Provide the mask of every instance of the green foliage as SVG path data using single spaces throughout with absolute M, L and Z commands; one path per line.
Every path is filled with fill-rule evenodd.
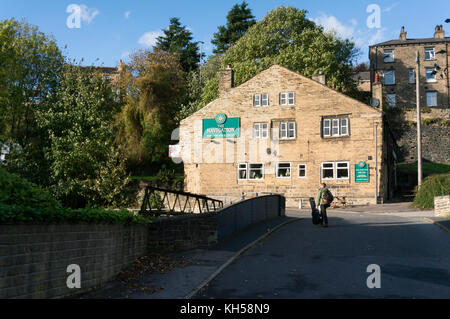
M 213 51 L 216 54 L 223 54 L 246 33 L 248 29 L 256 23 L 255 19 L 251 12 L 251 9 L 248 8 L 248 4 L 244 0 L 240 5 L 236 3 L 228 13 L 226 26 L 218 26 L 218 32 L 214 34 L 213 39 L 211 42 L 215 47 Z
M 450 120 L 442 120 L 441 123 L 443 126 L 448 127 L 450 126 Z
M 423 162 L 422 165 L 422 169 L 424 174 L 427 175 L 450 173 L 450 164 L 448 163 L 439 163 L 427 162 Z M 399 163 L 398 166 L 398 172 L 410 173 L 413 174 L 417 173 L 418 169 L 418 163 L 416 162 L 414 163 Z
M 23 146 L 36 139 L 37 129 L 34 119 L 34 112 L 39 106 L 36 99 L 45 100 L 57 85 L 59 75 L 64 63 L 64 59 L 54 40 L 50 37 L 38 31 L 38 28 L 23 21 L 18 21 L 12 19 L 0 21 L 0 134 L 13 142 L 18 142 Z
M 42 103 L 36 116 L 39 127 L 44 131 L 48 141 L 45 151 L 45 157 L 49 164 L 50 189 L 54 196 L 62 201 L 64 205 L 76 208 L 89 206 L 120 206 L 127 205 L 126 188 L 128 181 L 123 163 L 114 147 L 114 132 L 112 128 L 114 116 L 120 109 L 120 105 L 109 83 L 103 80 L 101 75 L 90 68 L 66 65 L 62 76 L 62 80 L 51 99 Z
M 116 141 L 127 160 L 130 169 L 134 169 L 143 165 L 158 165 L 167 160 L 168 145 L 171 141 L 171 134 L 177 124 L 176 120 L 180 105 L 185 100 L 185 80 L 183 71 L 177 59 L 174 55 L 155 49 L 155 52 L 145 51 L 139 51 L 132 55 L 132 62 L 124 67 L 125 71 L 120 75 L 119 86 L 125 101 L 125 105 L 116 121 L 118 129 Z
M 160 49 L 168 53 L 174 54 L 178 56 L 181 65 L 184 71 L 187 72 L 197 69 L 199 63 L 201 58 L 200 54 L 198 53 L 199 49 L 197 42 L 192 42 L 193 39 L 192 34 L 186 27 L 181 25 L 179 18 L 171 18 L 169 27 L 163 31 L 164 35 L 157 38 L 157 43 L 156 48 Z
M 324 32 L 322 28 L 306 18 L 306 11 L 290 7 L 281 7 L 268 13 L 265 18 L 248 29 L 247 33 L 243 36 L 231 47 L 227 50 L 222 61 L 222 68 L 227 64 L 231 64 L 235 72 L 235 85 L 239 85 L 253 77 L 260 72 L 275 64 L 281 65 L 293 71 L 309 77 L 322 71 L 328 76 L 328 85 L 336 83 L 336 89 L 347 93 L 357 89 L 351 78 L 353 73 L 352 62 L 358 52 L 351 41 L 337 38 L 334 34 Z M 208 81 L 202 96 L 202 103 L 205 105 L 212 100 L 218 97 L 218 78 L 216 77 Z
M 441 196 L 450 195 L 450 174 L 440 174 L 425 178 L 420 189 L 416 194 L 414 201 L 414 206 L 423 209 L 430 209 L 434 208 L 434 197 Z
M 424 107 L 422 107 L 421 110 L 422 113 L 431 113 L 432 111 L 430 107 L 426 106 Z
M 434 118 L 427 118 L 429 119 L 424 119 L 422 120 L 422 124 L 426 126 L 437 123 L 438 121 L 438 119 Z
M 33 224 L 82 223 L 111 224 L 122 223 L 126 224 L 143 223 L 149 222 L 149 220 L 139 216 L 135 216 L 131 213 L 125 210 L 116 211 L 101 209 L 87 208 L 75 210 L 69 208 L 65 208 L 46 191 L 31 183 L 15 174 L 10 174 L 0 167 L 0 224 L 6 224 L 29 223 Z

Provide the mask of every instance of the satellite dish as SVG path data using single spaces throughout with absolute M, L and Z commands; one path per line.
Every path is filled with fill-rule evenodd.
M 370 105 L 373 107 L 378 107 L 380 106 L 380 102 L 379 99 L 373 98 L 371 98 L 370 101 Z

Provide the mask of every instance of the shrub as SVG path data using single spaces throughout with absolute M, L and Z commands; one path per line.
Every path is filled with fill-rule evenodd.
M 90 208 L 76 209 L 64 208 L 60 202 L 56 200 L 46 191 L 40 188 L 36 185 L 14 174 L 9 173 L 4 169 L 0 167 L 0 224 L 35 223 L 40 224 L 71 223 L 116 224 L 120 223 L 127 224 L 146 223 L 150 220 L 141 216 L 135 216 L 130 212 L 126 210 L 106 210 L 102 208 Z
M 448 127 L 450 126 L 450 120 L 443 120 L 441 123 L 443 126 Z
M 432 111 L 430 107 L 426 106 L 422 108 L 421 111 L 423 113 L 431 113 Z
M 438 122 L 439 121 L 435 118 L 427 118 L 429 119 L 424 119 L 422 120 L 422 124 L 428 126 L 426 125 L 430 125 Z
M 450 195 L 450 174 L 440 174 L 425 178 L 420 189 L 416 194 L 414 201 L 414 206 L 423 209 L 430 209 L 434 208 L 434 197 L 439 196 Z

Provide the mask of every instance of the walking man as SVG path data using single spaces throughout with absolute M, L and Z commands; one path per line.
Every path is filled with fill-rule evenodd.
M 316 200 L 315 198 L 318 207 L 320 207 L 320 211 L 322 216 L 321 225 L 324 227 L 328 227 L 328 220 L 327 215 L 326 208 L 330 207 L 331 202 L 333 201 L 333 197 L 331 193 L 327 188 L 325 183 L 321 183 L 321 187 L 319 189 L 317 193 Z

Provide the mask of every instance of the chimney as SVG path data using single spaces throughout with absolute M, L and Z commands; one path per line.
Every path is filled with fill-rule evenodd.
M 230 91 L 234 86 L 234 72 L 232 69 L 230 64 L 228 64 L 225 70 L 220 70 L 219 75 L 219 95 L 222 96 L 226 93 Z
M 379 75 L 377 71 L 375 74 L 375 80 L 373 84 L 372 85 L 372 97 L 370 101 L 371 106 L 376 108 L 383 109 L 383 85 L 379 80 Z
M 323 71 L 318 71 L 320 72 L 316 75 L 313 75 L 312 78 L 313 80 L 318 82 L 324 85 L 327 85 L 325 73 L 324 75 Z
M 407 37 L 406 39 L 407 32 L 405 32 L 405 30 L 404 26 L 401 27 L 400 40 L 405 41 L 406 41 Z
M 437 25 L 435 28 L 434 38 L 437 39 L 444 39 L 445 37 L 445 32 L 442 25 Z

